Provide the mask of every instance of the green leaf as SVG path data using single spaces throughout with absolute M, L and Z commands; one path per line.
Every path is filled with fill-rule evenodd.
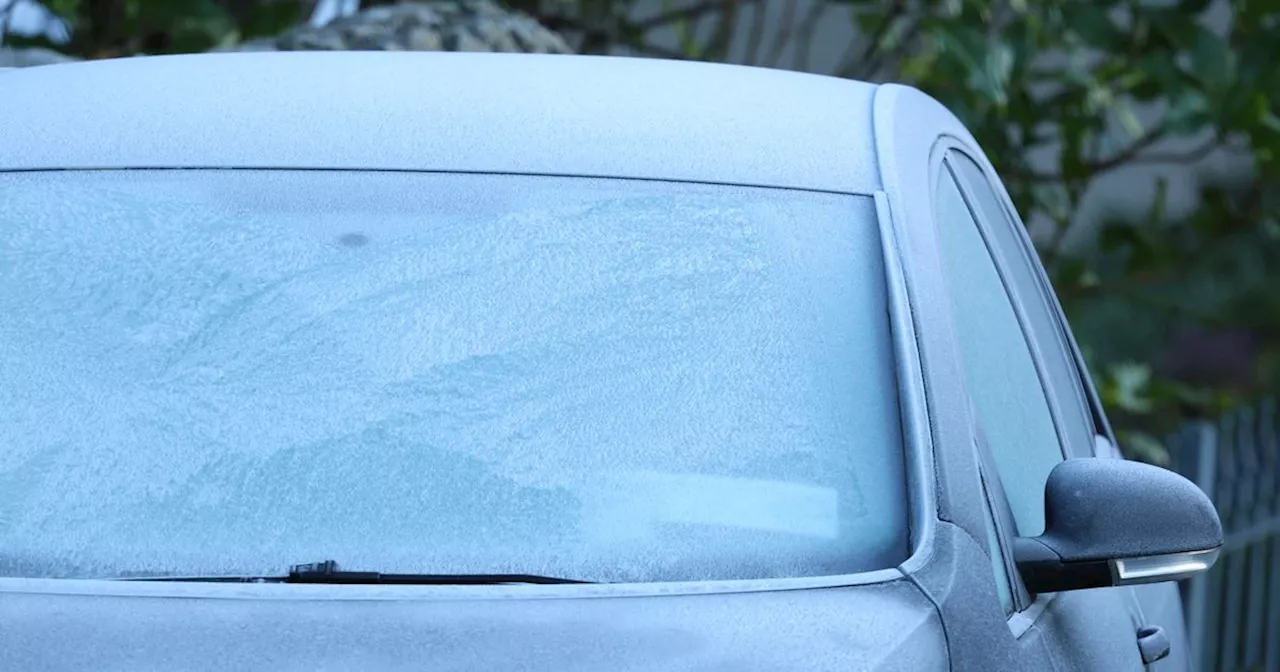
M 62 20 L 74 23 L 78 15 L 81 3 L 81 0 L 45 0 L 42 4 L 56 16 Z
M 1169 54 L 1156 52 L 1144 55 L 1140 57 L 1132 64 L 1132 68 L 1141 74 L 1144 80 L 1153 83 L 1158 89 L 1157 93 L 1170 93 L 1172 89 L 1182 88 L 1185 84 L 1176 64 Z
M 1131 106 L 1127 104 L 1120 104 L 1113 107 L 1118 120 L 1131 138 L 1135 139 L 1139 137 L 1143 134 L 1144 130 L 1143 126 L 1134 113 Z
M 1212 90 L 1221 90 L 1232 82 L 1236 69 L 1235 57 L 1225 39 L 1217 35 L 1204 26 L 1198 26 L 1190 55 L 1191 70 L 1206 87 Z
M 1117 433 L 1117 438 L 1123 451 L 1137 460 L 1162 467 L 1168 466 L 1170 462 L 1170 454 L 1166 445 L 1160 440 L 1145 432 L 1130 430 L 1122 430 Z
M 1159 35 L 1167 40 L 1167 44 L 1175 50 L 1189 50 L 1193 48 L 1198 37 L 1201 27 L 1195 15 L 1180 12 L 1176 8 L 1170 9 L 1151 9 L 1148 16 L 1152 19 L 1153 35 Z
M 1151 401 L 1146 397 L 1146 391 L 1151 379 L 1151 371 L 1148 365 L 1132 362 L 1128 362 L 1114 366 L 1110 372 L 1113 395 L 1113 403 L 1119 408 L 1132 413 L 1148 413 L 1152 407 Z
M 292 2 L 263 2 L 253 4 L 245 19 L 240 23 L 239 30 L 242 39 L 248 39 L 276 35 L 301 22 L 302 18 L 300 4 Z
M 1063 5 L 1063 15 L 1067 28 L 1077 34 L 1087 44 L 1105 49 L 1114 49 L 1125 42 L 1127 38 L 1124 32 L 1119 29 L 1108 14 L 1108 8 L 1105 4 L 1090 2 L 1070 2 Z
M 1262 221 L 1261 230 L 1268 239 L 1274 242 L 1280 240 L 1280 220 L 1275 217 L 1269 217 Z
M 1008 102 L 1008 87 L 1013 66 L 1013 50 L 1008 44 L 998 43 L 991 46 L 987 53 L 985 64 L 986 85 L 989 92 L 997 106 L 1004 107 Z
M 1174 134 L 1187 135 L 1197 133 L 1210 125 L 1210 105 L 1204 92 L 1189 88 L 1184 88 L 1171 94 L 1168 108 L 1162 120 L 1163 127 Z

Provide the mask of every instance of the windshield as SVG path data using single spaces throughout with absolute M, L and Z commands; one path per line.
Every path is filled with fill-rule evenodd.
M 0 576 L 85 577 L 276 574 L 293 564 L 335 558 L 345 567 L 384 572 L 537 574 L 597 581 L 713 580 L 840 574 L 895 566 L 907 556 L 905 476 L 882 262 L 873 203 L 866 196 L 640 181 L 497 175 L 298 171 L 58 171 L 0 175 L 0 538 Z

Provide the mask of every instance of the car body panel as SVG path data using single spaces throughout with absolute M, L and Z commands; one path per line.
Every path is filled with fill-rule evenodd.
M 1137 603 L 1137 614 L 1142 623 L 1163 628 L 1172 645 L 1169 656 L 1148 666 L 1151 672 L 1189 672 L 1191 668 L 1191 653 L 1187 644 L 1189 641 L 1182 599 L 1176 583 L 1166 582 L 1133 586 L 1131 590 Z
M 929 415 L 931 448 L 937 491 L 937 519 L 954 524 L 977 540 L 984 538 L 983 500 L 967 414 L 968 405 L 937 248 L 931 199 L 936 171 L 933 161 L 933 148 L 941 134 L 968 133 L 946 109 L 925 95 L 907 87 L 896 85 L 879 86 L 874 103 L 873 131 L 884 190 L 890 209 L 916 331 L 916 344 L 922 364 Z
M 899 367 L 912 486 L 913 556 L 895 570 L 842 579 L 784 580 L 746 587 L 711 581 L 700 586 L 485 587 L 457 591 L 435 588 L 0 581 L 0 669 L 408 669 L 518 669 L 1023 670 L 1139 671 L 1135 628 L 1141 623 L 1137 594 L 1126 587 L 1040 597 L 1007 619 L 998 600 L 986 536 L 986 500 L 938 253 L 932 199 L 943 147 L 962 147 L 989 172 L 992 166 L 962 123 L 933 99 L 911 88 L 752 68 L 623 58 L 484 54 L 338 52 L 152 57 L 51 66 L 6 73 L 0 132 L 0 171 L 153 168 L 286 168 L 550 174 L 688 181 L 874 194 L 883 212 L 890 279 L 899 356 L 910 355 Z M 1143 604 L 1163 604 L 1177 589 L 1166 583 L 1145 593 Z M 1184 646 L 1180 624 L 1164 624 L 1177 648 Z
M 996 174 L 974 137 L 950 111 L 920 91 L 900 85 L 884 85 L 877 90 L 875 124 L 882 178 L 899 225 L 913 310 L 919 322 L 921 356 L 924 362 L 939 488 L 939 519 L 955 524 L 940 535 L 939 547 L 954 553 L 969 553 L 968 545 L 986 549 L 983 494 L 974 447 L 975 438 L 952 325 L 953 316 L 942 276 L 932 199 L 917 196 L 924 184 L 935 194 L 945 153 L 959 148 L 979 163 L 988 175 Z M 1113 671 L 1144 669 L 1137 647 L 1137 629 L 1146 624 L 1138 617 L 1135 595 L 1130 587 L 1039 596 L 1025 611 L 1014 614 L 1009 622 L 1018 644 L 1001 643 L 998 637 L 979 639 L 958 629 L 974 619 L 947 614 L 951 590 L 974 591 L 954 576 L 929 578 L 927 570 L 918 578 L 942 608 L 952 644 L 953 663 L 960 669 L 986 664 L 992 669 L 1038 669 L 1042 665 L 1053 665 L 1052 669 Z M 1153 590 L 1177 596 L 1176 584 L 1166 583 Z M 1040 639 L 1044 648 L 1022 644 L 1020 640 L 1031 635 Z M 980 573 L 990 577 L 988 555 L 982 551 Z M 971 595 L 959 601 L 968 606 L 979 598 Z M 1185 649 L 1185 640 L 1174 640 L 1174 647 Z M 1029 294 L 1039 288 L 1017 288 Z M 940 538 L 952 535 L 949 545 Z M 997 181 L 998 192 L 1008 198 Z M 1166 609 L 1160 616 L 1172 618 Z
M 873 142 L 868 132 L 873 85 L 765 69 L 626 58 L 518 54 L 257 52 L 102 60 L 29 69 L 7 74 L 0 109 L 7 123 L 0 132 L 0 170 L 147 167 L 217 167 L 469 171 L 666 179 L 869 193 L 878 188 Z
M 942 630 L 932 605 L 906 580 L 871 585 L 817 590 L 720 594 L 564 597 L 573 590 L 553 589 L 561 597 L 539 597 L 539 588 L 492 589 L 484 599 L 476 589 L 253 585 L 114 584 L 106 596 L 94 590 L 101 582 L 63 582 L 83 587 L 45 592 L 33 581 L 27 592 L 8 592 L 0 602 L 0 619 L 7 624 L 0 636 L 0 669 L 20 670 L 319 670 L 323 669 L 544 670 L 559 672 L 614 670 L 800 670 L 929 672 L 948 669 Z

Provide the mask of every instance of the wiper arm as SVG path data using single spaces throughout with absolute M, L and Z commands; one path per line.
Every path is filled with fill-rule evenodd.
M 323 562 L 292 566 L 288 576 L 281 582 L 290 583 L 374 584 L 449 585 L 487 585 L 515 583 L 520 584 L 584 584 L 592 582 L 556 577 L 522 574 L 508 574 L 478 575 L 388 574 L 339 570 L 335 561 L 328 560 Z
M 512 584 L 588 584 L 593 582 L 556 577 L 522 574 L 388 574 L 369 572 L 338 570 L 336 561 L 328 560 L 322 562 L 296 565 L 292 566 L 288 574 L 283 576 L 257 576 L 133 577 L 121 580 L 142 581 L 199 582 L 267 583 L 370 585 L 489 585 Z

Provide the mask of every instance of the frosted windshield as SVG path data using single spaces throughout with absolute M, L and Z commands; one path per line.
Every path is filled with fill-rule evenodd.
M 714 580 L 839 574 L 894 566 L 907 555 L 905 479 L 881 257 L 872 201 L 863 197 L 779 190 L 618 180 L 486 175 L 283 171 L 106 171 L 0 174 L 0 576 L 109 577 L 136 575 L 280 574 L 293 564 L 335 559 L 343 569 L 414 573 L 533 573 L 600 581 Z

